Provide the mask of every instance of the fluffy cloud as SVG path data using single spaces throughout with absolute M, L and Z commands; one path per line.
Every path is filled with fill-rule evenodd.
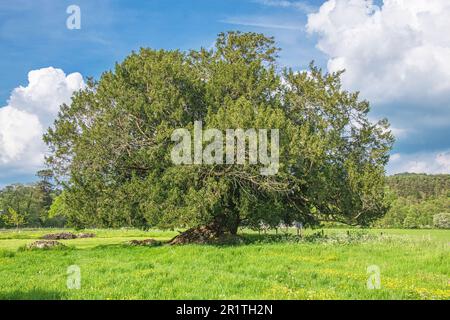
M 62 103 L 69 103 L 73 92 L 84 87 L 82 76 L 78 73 L 73 73 L 66 76 L 62 70 L 50 67 L 28 72 L 28 84 L 25 88 L 21 86 L 13 90 L 7 106 L 0 108 L 0 179 L 5 179 L 12 176 L 34 174 L 35 170 L 42 166 L 46 148 L 42 140 L 42 136 L 47 127 L 53 122 Z
M 318 11 L 309 15 L 306 30 L 317 37 L 317 48 L 328 57 L 327 69 L 332 72 L 345 69 L 343 84 L 345 88 L 354 91 L 360 91 L 362 96 L 372 101 L 374 117 L 388 117 L 394 128 L 393 132 L 397 138 L 396 150 L 399 154 L 391 160 L 390 172 L 406 171 L 435 173 L 442 172 L 450 173 L 450 165 L 448 161 L 450 146 L 450 55 L 450 0 L 391 0 L 377 1 L 378 5 L 372 0 L 327 0 Z
M 415 173 L 426 173 L 433 174 L 446 173 L 450 173 L 450 152 L 444 152 L 442 153 L 433 153 L 431 154 L 427 153 L 407 154 L 405 155 L 396 153 L 391 156 L 391 160 L 388 169 L 388 173 L 393 174 L 408 172 Z
M 364 96 L 375 102 L 398 100 L 421 101 L 426 102 L 428 98 L 444 100 L 450 98 L 450 32 L 450 2 L 446 0 L 385 0 L 381 8 L 375 5 L 372 0 L 329 0 L 321 6 L 319 12 L 308 15 L 307 31 L 319 34 L 318 48 L 329 56 L 328 67 L 329 71 L 347 70 L 343 77 L 344 84 L 351 89 L 360 90 Z

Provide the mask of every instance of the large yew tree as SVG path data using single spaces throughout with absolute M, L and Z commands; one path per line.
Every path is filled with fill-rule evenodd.
M 364 225 L 383 215 L 387 209 L 384 199 L 384 170 L 393 141 L 387 120 L 372 123 L 368 117 L 370 103 L 359 99 L 358 94 L 345 91 L 341 88 L 340 73 L 328 74 L 313 66 L 306 72 L 298 72 L 288 69 L 281 70 L 277 64 L 277 50 L 273 39 L 254 33 L 229 32 L 219 35 L 214 49 L 187 52 L 143 49 L 130 55 L 112 71 L 105 72 L 98 81 L 89 80 L 87 88 L 75 94 L 71 104 L 62 106 L 57 119 L 44 138 L 51 150 L 48 163 L 64 186 L 63 196 L 68 220 L 74 226 L 120 227 L 124 226 L 168 228 L 213 225 L 218 233 L 229 232 L 234 234 L 240 225 L 255 226 L 262 223 L 273 226 L 294 221 L 302 222 L 305 226 L 327 221 Z M 248 164 L 176 165 L 171 161 L 172 134 L 175 129 L 184 128 L 192 130 L 194 121 L 203 121 L 203 128 L 231 129 L 242 128 L 280 128 L 279 172 L 275 175 L 260 175 L 261 165 Z

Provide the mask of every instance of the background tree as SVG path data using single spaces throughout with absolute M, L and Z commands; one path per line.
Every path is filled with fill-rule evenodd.
M 24 224 L 32 226 L 40 226 L 42 209 L 39 191 L 34 185 L 28 185 L 17 184 L 13 185 L 7 186 L 0 191 L 0 208 L 3 213 L 7 215 L 11 215 L 11 210 L 26 217 Z
M 38 174 L 41 178 L 41 180 L 35 183 L 29 184 L 16 184 L 7 186 L 0 190 L 0 211 L 7 215 L 10 209 L 25 217 L 23 224 L 29 227 L 62 226 L 61 221 L 59 220 L 53 220 L 48 217 L 48 212 L 55 196 L 60 192 L 54 188 L 51 179 L 51 172 L 47 170 L 42 170 Z
M 21 225 L 22 227 L 25 223 L 27 214 L 26 212 L 22 212 L 20 213 L 13 209 L 14 208 L 9 208 L 8 207 L 7 212 L 3 213 L 1 217 L 6 226 L 14 226 L 17 231 Z
M 384 214 L 388 208 L 384 198 L 384 169 L 393 140 L 386 119 L 374 124 L 368 120 L 369 102 L 359 100 L 357 93 L 350 93 L 341 89 L 340 73 L 326 74 L 312 65 L 309 72 L 298 73 L 291 70 L 278 71 L 276 63 L 278 49 L 274 46 L 274 39 L 253 33 L 231 32 L 219 35 L 214 49 L 188 52 L 142 49 L 128 57 L 112 71 L 104 73 L 98 82 L 90 79 L 86 89 L 75 94 L 70 105 L 63 105 L 54 126 L 44 137 L 52 152 L 47 161 L 65 190 L 64 201 L 70 225 L 115 227 L 124 226 L 193 227 L 205 224 L 218 235 L 225 232 L 236 233 L 240 225 L 256 226 L 262 222 L 275 227 L 282 220 L 289 223 L 295 220 L 307 226 L 326 221 L 338 221 L 350 224 L 367 225 Z M 260 165 L 173 165 L 170 156 L 172 131 L 181 128 L 191 130 L 195 120 L 202 120 L 205 128 L 229 129 L 244 128 L 280 128 L 280 167 L 277 175 L 263 176 L 259 173 Z
M 63 191 L 62 193 L 55 197 L 54 198 L 48 212 L 47 222 L 46 225 L 56 227 L 64 227 L 66 224 L 66 217 L 68 210 L 66 206 L 65 198 L 65 194 Z
M 52 171 L 47 169 L 48 170 L 42 170 L 38 171 L 36 175 L 40 179 L 37 183 L 37 187 L 39 190 L 41 194 L 41 199 L 43 208 L 44 208 L 47 212 L 50 207 L 53 201 L 54 192 L 55 192 L 54 186 L 52 182 L 53 178 L 53 173 Z
M 450 229 L 450 213 L 441 213 L 433 216 L 433 223 L 434 227 L 442 229 Z
M 386 228 L 427 228 L 438 227 L 433 221 L 434 216 L 440 213 L 450 211 L 450 175 L 404 174 L 391 176 L 386 178 L 389 191 L 393 196 L 391 208 L 384 217 L 375 223 L 376 226 Z

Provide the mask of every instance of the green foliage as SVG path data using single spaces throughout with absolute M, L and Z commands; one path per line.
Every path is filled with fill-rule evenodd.
M 38 173 L 38 175 L 41 179 L 37 183 L 25 185 L 21 184 L 16 184 L 7 186 L 0 190 L 0 211 L 5 215 L 11 209 L 18 213 L 19 215 L 24 217 L 24 221 L 20 224 L 30 227 L 59 226 L 55 222 L 48 218 L 48 211 L 52 202 L 54 197 L 58 194 L 58 190 L 55 189 L 52 183 L 52 175 L 50 170 L 43 170 Z M 0 219 L 0 226 L 6 227 L 12 225 L 10 224 L 1 223 L 2 219 Z
M 27 214 L 26 212 L 22 212 L 20 213 L 13 209 L 14 208 L 9 207 L 7 211 L 8 212 L 1 215 L 2 219 L 6 225 L 7 226 L 13 226 L 17 229 L 25 223 Z
M 450 213 L 441 213 L 433 216 L 433 223 L 434 227 L 441 229 L 450 229 Z
M 54 198 L 48 211 L 47 225 L 50 225 L 54 227 L 61 227 L 65 226 L 66 222 L 66 218 L 67 212 L 68 210 L 66 206 L 66 202 L 64 200 L 64 192 Z
M 67 210 L 64 199 L 64 193 L 62 193 L 54 199 L 50 207 L 48 214 L 49 218 L 53 218 L 65 215 Z
M 47 170 L 41 170 L 36 173 L 40 180 L 37 182 L 36 186 L 39 190 L 41 195 L 41 199 L 42 205 L 44 210 L 49 210 L 50 207 L 53 201 L 54 193 L 54 186 L 52 182 L 53 180 L 53 173 L 51 170 L 45 169 Z
M 4 217 L 16 216 L 15 212 L 25 220 L 19 224 L 25 224 L 29 226 L 39 226 L 41 221 L 40 219 L 43 211 L 41 194 L 37 186 L 16 184 L 14 185 L 8 186 L 0 190 L 0 210 L 3 214 Z M 5 226 L 16 226 L 16 223 L 6 222 L 10 218 L 4 218 Z
M 388 186 L 400 197 L 405 198 L 411 198 L 417 201 L 426 200 L 431 198 L 444 197 L 450 197 L 450 175 L 433 175 L 404 173 L 388 177 L 387 182 Z
M 86 89 L 75 94 L 70 105 L 63 105 L 54 126 L 44 137 L 51 150 L 48 163 L 65 189 L 63 200 L 69 225 L 80 227 L 142 227 L 157 226 L 163 228 L 188 227 L 214 222 L 224 231 L 235 233 L 239 225 L 255 226 L 263 222 L 272 226 L 285 222 L 299 221 L 306 225 L 315 225 L 323 221 L 338 221 L 344 223 L 366 225 L 383 215 L 388 207 L 384 198 L 384 169 L 393 140 L 386 120 L 371 124 L 368 118 L 369 106 L 368 101 L 360 101 L 357 94 L 341 90 L 340 73 L 326 74 L 312 65 L 310 72 L 276 71 L 277 50 L 273 39 L 254 33 L 231 32 L 219 35 L 214 49 L 188 52 L 143 49 L 130 55 L 112 71 L 105 72 L 98 81 L 90 80 Z M 280 169 L 276 176 L 263 176 L 258 172 L 262 165 L 173 165 L 170 156 L 172 131 L 181 128 L 191 130 L 195 120 L 202 120 L 205 128 L 231 129 L 242 128 L 280 128 Z
M 413 174 L 403 174 L 387 177 L 387 183 L 391 197 L 391 207 L 387 214 L 380 220 L 374 224 L 381 227 L 398 228 L 429 228 L 436 227 L 433 221 L 433 217 L 441 212 L 450 212 L 450 175 L 435 175 Z

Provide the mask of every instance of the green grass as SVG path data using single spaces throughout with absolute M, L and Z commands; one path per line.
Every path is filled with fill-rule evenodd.
M 371 230 L 363 237 L 349 237 L 344 229 L 324 230 L 331 237 L 325 241 L 271 241 L 273 235 L 261 236 L 253 232 L 245 232 L 250 244 L 234 246 L 190 245 L 186 246 L 129 247 L 122 244 L 126 240 L 152 238 L 163 240 L 170 239 L 176 232 L 125 230 L 87 230 L 98 234 L 96 238 L 61 241 L 69 247 L 64 250 L 26 251 L 19 248 L 47 233 L 59 231 L 58 230 L 0 231 L 0 299 L 450 299 L 450 232 L 435 230 Z M 81 269 L 81 290 L 67 290 L 67 268 L 71 265 L 78 265 Z M 378 265 L 381 271 L 381 290 L 368 290 L 366 286 L 368 275 L 366 271 L 369 265 Z M 313 231 L 309 230 L 304 235 L 311 235 Z

